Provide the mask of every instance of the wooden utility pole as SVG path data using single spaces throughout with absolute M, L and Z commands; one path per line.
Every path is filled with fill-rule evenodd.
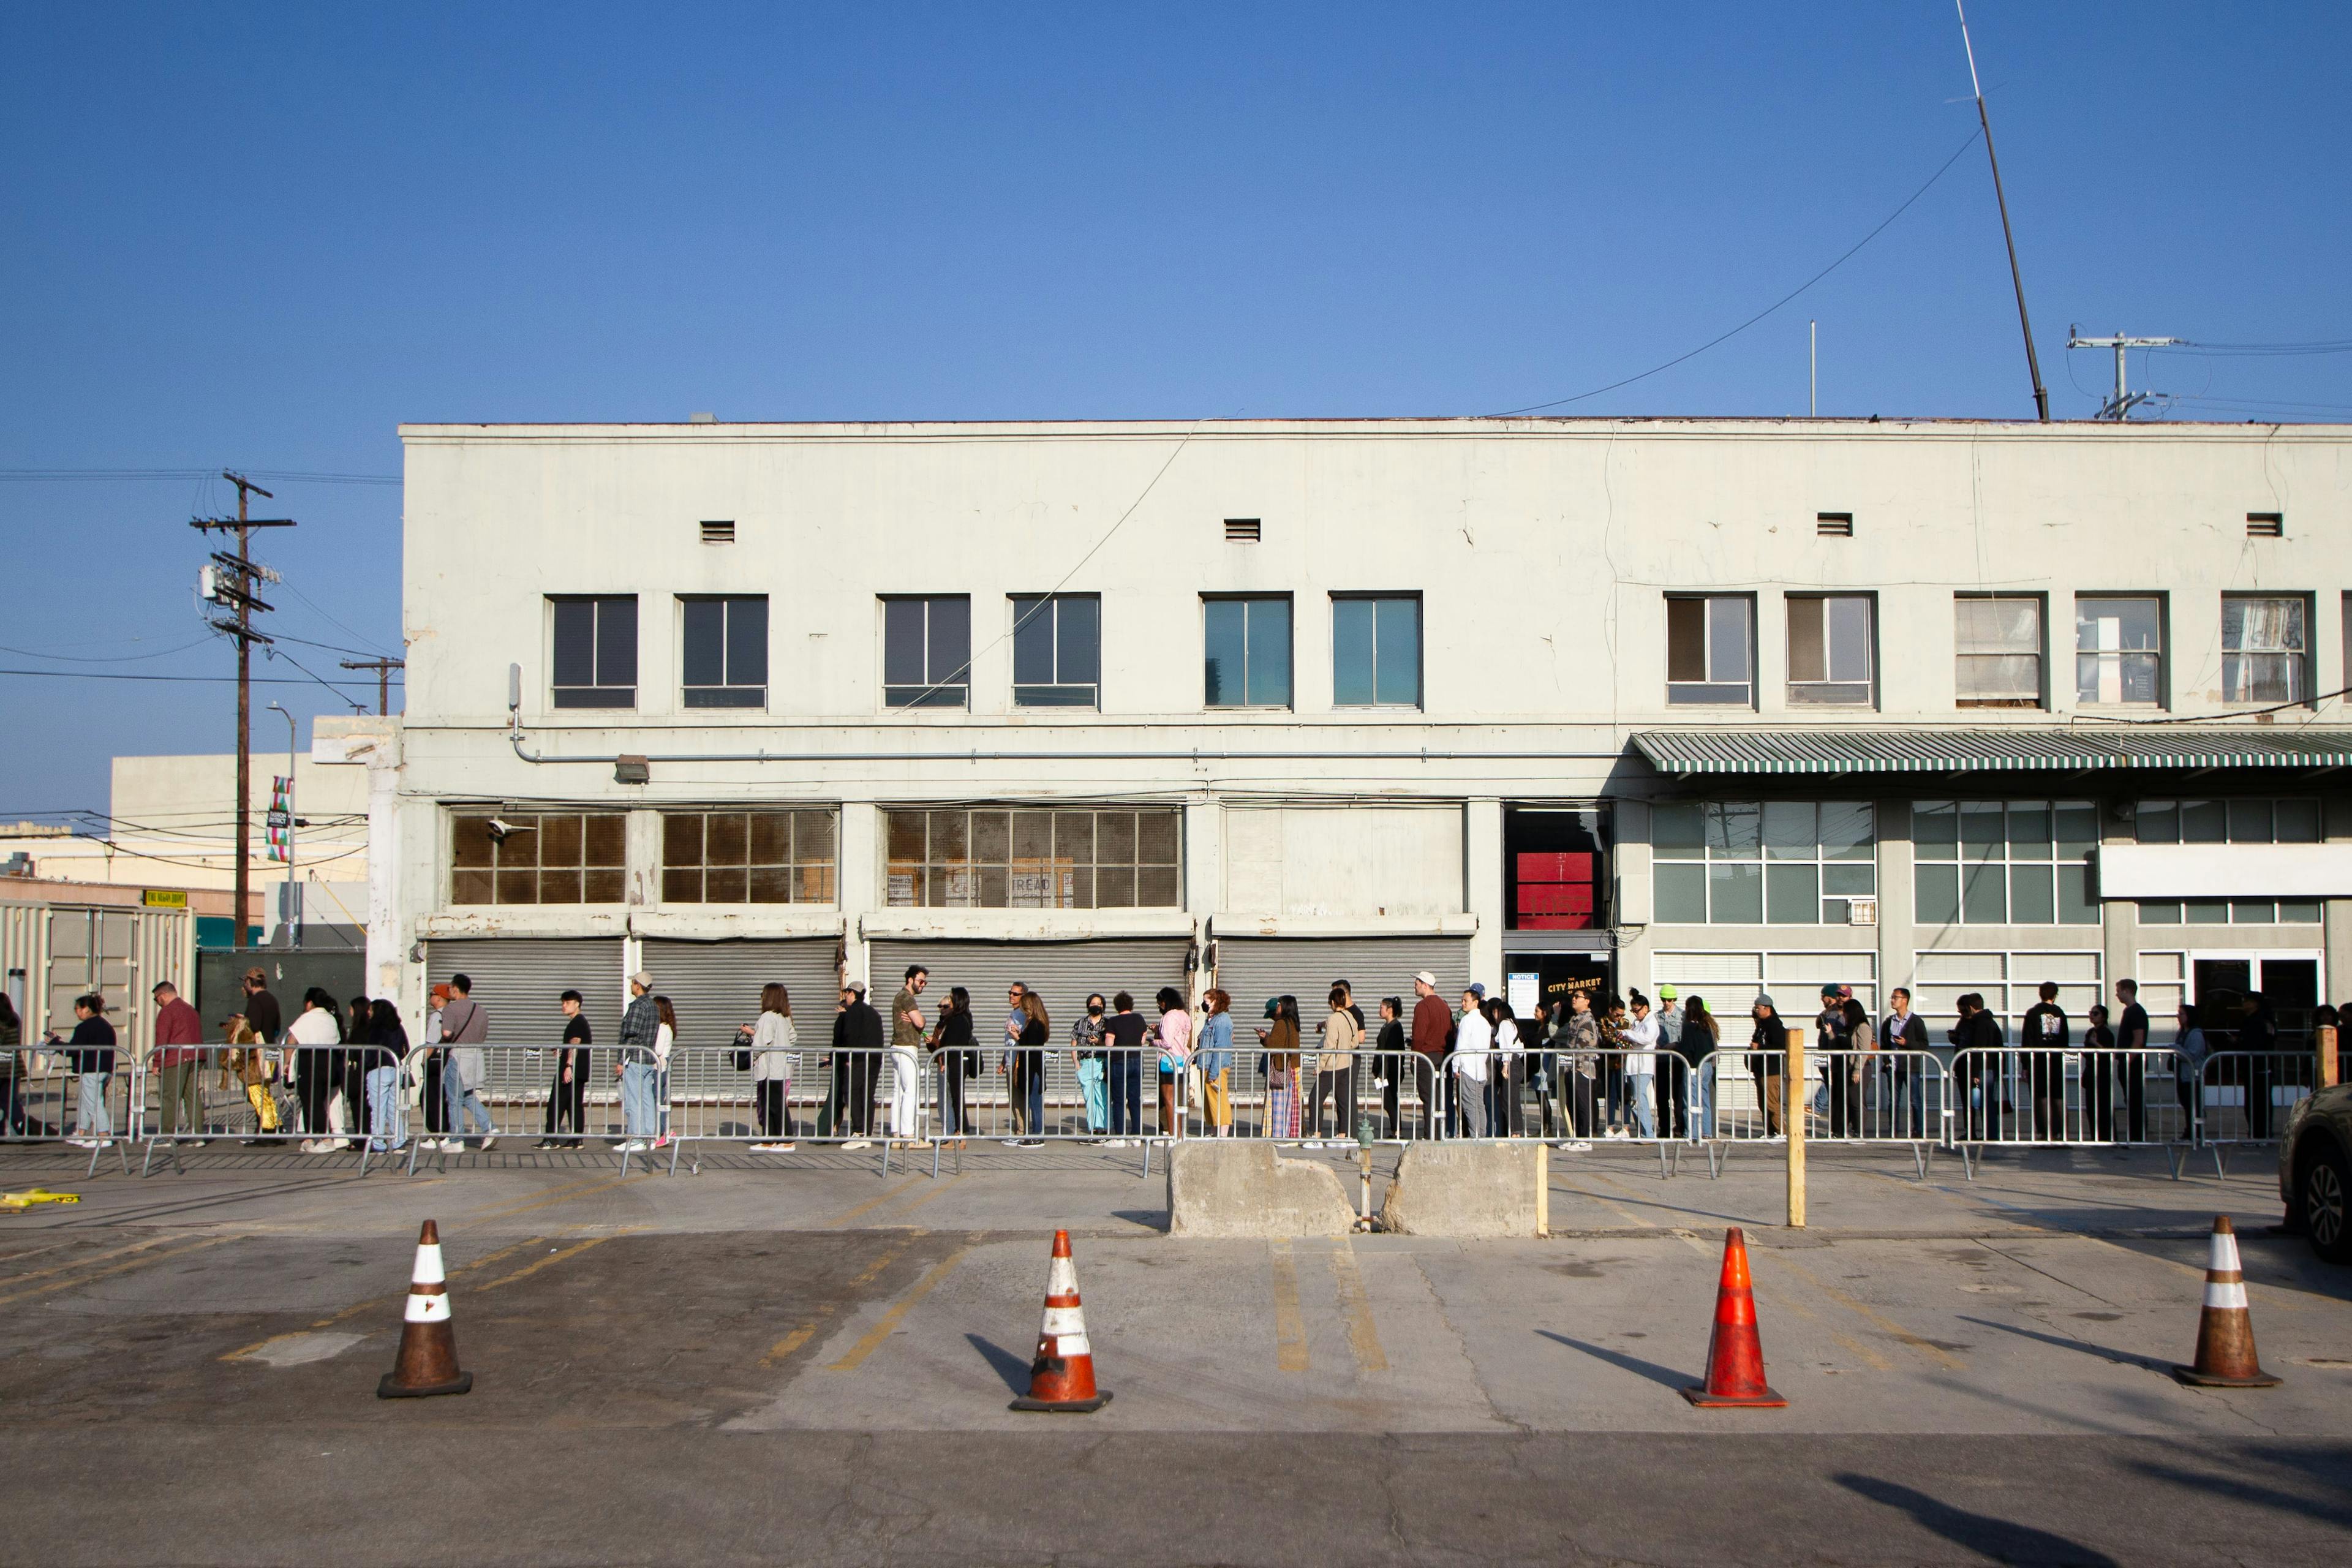
M 1805 1089 L 1805 1041 L 1801 1028 L 1786 1027 L 1782 1088 L 1782 1128 L 1786 1136 L 1787 1169 L 1786 1226 L 1794 1229 L 1806 1226 L 1805 1122 L 1810 1096 Z
M 404 661 L 397 658 L 380 658 L 369 660 L 341 660 L 339 667 L 347 670 L 373 671 L 377 675 L 379 685 L 379 715 L 388 715 L 388 673 L 394 669 L 404 669 Z
M 274 496 L 242 476 L 224 470 L 223 477 L 239 490 L 236 518 L 191 519 L 191 526 L 202 532 L 236 532 L 236 556 L 215 552 L 202 579 L 206 600 L 234 611 L 235 620 L 214 619 L 210 625 L 236 641 L 237 694 L 233 949 L 246 948 L 250 876 L 249 824 L 251 763 L 250 726 L 250 648 L 256 641 L 268 645 L 273 640 L 252 627 L 251 614 L 274 608 L 256 596 L 252 589 L 259 581 L 278 581 L 277 574 L 250 561 L 249 530 L 296 525 L 291 519 L 257 520 L 249 517 L 249 495 Z

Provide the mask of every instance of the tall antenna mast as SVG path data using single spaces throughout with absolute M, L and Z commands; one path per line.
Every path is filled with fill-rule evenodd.
M 2046 424 L 2050 419 L 2047 393 L 2041 377 L 2010 220 L 2007 209 L 1986 105 L 1967 27 L 1963 0 L 1955 0 L 1971 76 L 1972 88 L 1988 151 L 2015 291 L 2038 419 Z

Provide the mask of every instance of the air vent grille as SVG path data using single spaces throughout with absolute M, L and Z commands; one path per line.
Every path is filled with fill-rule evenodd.
M 1261 519 L 1224 519 L 1224 537 L 1229 542 L 1258 542 L 1262 536 Z
M 701 542 L 705 544 L 730 544 L 736 541 L 736 523 L 732 521 L 702 521 L 699 525 Z
M 1824 512 L 1817 514 L 1817 534 L 1822 537 L 1851 538 L 1854 534 L 1853 514 Z
M 2284 537 L 2284 519 L 2281 513 L 2249 513 L 2246 521 L 2246 535 L 2250 538 L 2275 539 Z

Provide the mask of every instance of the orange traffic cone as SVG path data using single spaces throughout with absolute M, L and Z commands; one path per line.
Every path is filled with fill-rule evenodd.
M 1032 1386 L 1028 1394 L 1011 1403 L 1013 1411 L 1091 1413 L 1111 1401 L 1111 1394 L 1097 1391 L 1091 1352 L 1066 1230 L 1057 1230 L 1054 1240 L 1041 1333 L 1032 1369 Z
M 404 1328 L 394 1370 L 379 1382 L 379 1397 L 389 1398 L 466 1394 L 472 1385 L 472 1375 L 457 1367 L 443 1259 L 436 1223 L 428 1218 L 423 1223 L 404 1314 Z
M 1706 1385 L 1682 1389 L 1683 1396 L 1696 1407 L 1785 1407 L 1788 1402 L 1767 1385 L 1749 1270 L 1742 1229 L 1728 1229 L 1709 1349 Z
M 2184 1384 L 2239 1388 L 2277 1387 L 2282 1380 L 2264 1372 L 2258 1364 L 2241 1262 L 2231 1222 L 2225 1215 L 2215 1217 L 2193 1366 L 2174 1366 L 2172 1374 Z

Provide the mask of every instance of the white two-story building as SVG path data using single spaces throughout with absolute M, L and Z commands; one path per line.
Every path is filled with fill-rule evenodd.
M 1798 1016 L 1830 980 L 1873 1002 L 1910 983 L 1932 1016 L 1971 989 L 2012 1019 L 2047 977 L 2075 1012 L 2127 974 L 2159 1018 L 2179 998 L 2265 987 L 2289 1014 L 2322 999 L 2352 954 L 2352 726 L 2343 711 L 2352 549 L 2352 427 L 1942 422 L 1436 419 L 1198 424 L 405 426 L 405 717 L 321 724 L 320 753 L 372 764 L 373 982 L 414 1013 L 429 980 L 468 971 L 503 1042 L 552 1040 L 567 986 L 609 1027 L 631 969 L 651 969 L 691 1042 L 721 1043 L 772 978 L 822 1018 L 844 973 L 888 992 L 910 962 L 992 1009 L 1013 978 L 1039 988 L 1060 1025 L 1091 990 L 1226 987 L 1246 1015 L 1282 991 L 1312 1006 L 1339 976 L 1369 1005 L 1423 969 L 1530 995 L 1671 982 L 1737 1016 L 1763 987 Z

